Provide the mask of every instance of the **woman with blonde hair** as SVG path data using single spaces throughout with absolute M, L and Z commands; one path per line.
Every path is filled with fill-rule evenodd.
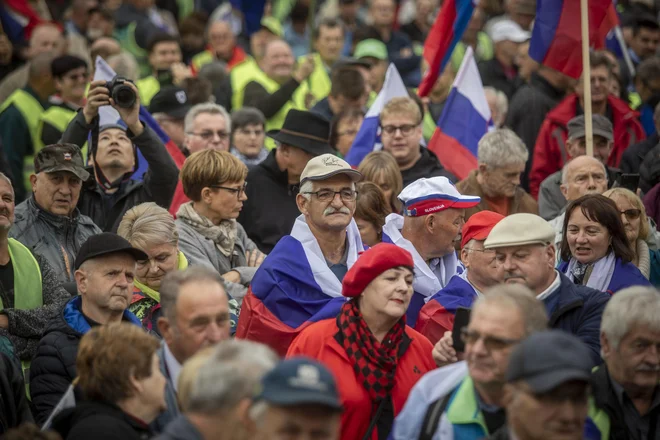
M 182 270 L 188 267 L 188 261 L 178 247 L 179 241 L 179 234 L 172 216 L 167 210 L 152 202 L 148 202 L 135 206 L 126 212 L 118 228 L 117 234 L 124 238 L 133 246 L 145 252 L 150 257 L 146 260 L 137 261 L 133 297 L 129 309 L 142 323 L 143 327 L 160 335 L 157 324 L 157 319 L 161 316 L 159 291 L 162 280 L 167 273 L 176 270 Z
M 363 181 L 367 181 L 375 183 L 382 191 L 391 208 L 391 212 L 396 213 L 401 213 L 402 209 L 402 205 L 397 197 L 403 189 L 403 179 L 398 164 L 392 155 L 384 151 L 374 151 L 366 156 L 360 164 L 358 169 L 363 175 Z

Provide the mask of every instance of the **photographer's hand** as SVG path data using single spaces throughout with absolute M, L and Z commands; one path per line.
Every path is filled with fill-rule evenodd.
M 91 82 L 86 103 L 83 109 L 83 114 L 87 124 L 91 124 L 94 119 L 98 115 L 100 106 L 110 105 L 109 91 L 105 86 L 107 81 L 99 80 Z
M 140 101 L 137 87 L 132 82 L 125 82 L 124 84 L 132 88 L 136 95 L 136 99 L 134 105 L 130 108 L 119 107 L 111 97 L 110 99 L 110 103 L 114 109 L 118 112 L 121 118 L 126 124 L 128 129 L 136 136 L 141 135 L 144 130 L 144 128 L 139 118 Z

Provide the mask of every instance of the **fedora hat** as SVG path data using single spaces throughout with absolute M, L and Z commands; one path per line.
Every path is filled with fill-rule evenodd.
M 282 128 L 278 130 L 271 130 L 267 132 L 268 136 L 276 141 L 301 149 L 315 156 L 328 153 L 333 154 L 338 153 L 329 144 L 330 124 L 325 118 L 317 114 L 311 112 L 292 109 L 286 115 Z

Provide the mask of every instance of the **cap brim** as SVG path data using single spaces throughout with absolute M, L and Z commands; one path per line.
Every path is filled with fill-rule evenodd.
M 56 166 L 45 170 L 41 170 L 41 172 L 52 173 L 62 171 L 66 171 L 71 173 L 75 175 L 83 181 L 87 181 L 90 177 L 90 173 L 83 168 L 75 166 L 61 165 Z
M 579 381 L 589 382 L 590 378 L 590 372 L 579 369 L 564 369 L 556 370 L 557 369 L 529 378 L 523 379 L 530 387 L 535 394 L 542 394 L 550 391 L 562 384 L 567 382 L 576 380 Z
M 343 174 L 347 175 L 353 182 L 359 182 L 363 177 L 359 171 L 351 169 L 343 169 L 335 171 L 320 176 L 306 177 L 300 181 L 301 186 L 306 180 L 315 181 L 325 180 L 336 175 Z
M 329 144 L 311 139 L 306 139 L 293 135 L 287 133 L 283 133 L 279 130 L 270 130 L 265 134 L 270 138 L 279 142 L 298 148 L 315 156 L 326 154 L 337 154 L 336 150 L 332 148 Z
M 466 209 L 474 207 L 478 205 L 482 200 L 478 197 L 461 197 L 455 201 L 450 205 L 447 206 L 447 209 Z
M 282 392 L 278 392 L 281 390 L 273 390 L 274 392 L 270 393 L 266 392 L 261 395 L 258 400 L 263 400 L 269 403 L 280 406 L 314 405 L 319 405 L 327 407 L 340 412 L 343 408 L 338 398 L 318 392 L 297 391 L 292 393 L 288 388 Z
M 484 249 L 493 249 L 505 247 L 527 246 L 530 245 L 539 245 L 544 246 L 552 243 L 552 240 L 545 241 L 539 240 L 532 240 L 512 242 L 488 243 L 488 239 L 484 244 Z

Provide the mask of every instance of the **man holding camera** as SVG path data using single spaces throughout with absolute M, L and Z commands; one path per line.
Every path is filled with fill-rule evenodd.
M 103 231 L 115 231 L 125 212 L 132 207 L 142 203 L 152 201 L 167 209 L 171 202 L 178 179 L 178 168 L 158 136 L 149 128 L 143 125 L 139 118 L 140 101 L 136 87 L 132 82 L 116 76 L 109 84 L 104 81 L 93 81 L 90 86 L 86 104 L 69 125 L 63 135 L 63 141 L 82 146 L 87 139 L 88 132 L 92 129 L 92 139 L 88 161 L 93 167 L 94 179 L 87 180 L 82 191 L 78 205 L 81 212 L 90 217 Z M 121 119 L 120 123 L 99 125 L 99 108 L 110 104 L 119 114 Z M 148 170 L 140 181 L 132 178 L 137 165 L 137 152 L 135 147 L 139 148 L 148 165 Z

